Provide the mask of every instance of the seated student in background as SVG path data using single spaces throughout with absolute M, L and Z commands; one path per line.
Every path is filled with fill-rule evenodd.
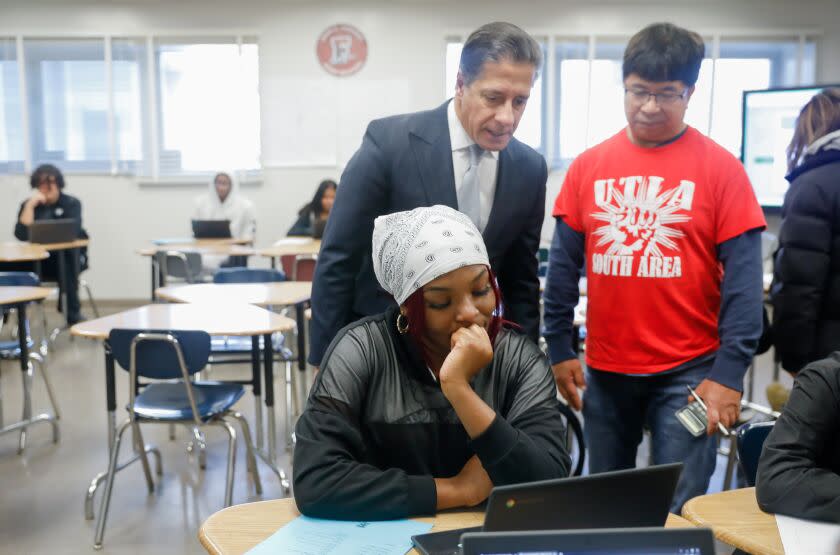
M 238 184 L 234 178 L 233 172 L 218 172 L 209 185 L 209 191 L 196 198 L 192 218 L 194 220 L 230 220 L 231 237 L 251 241 L 255 240 L 256 226 L 256 217 L 253 203 L 238 192 Z M 222 266 L 239 265 L 221 255 L 203 255 L 203 266 L 210 268 L 216 268 Z
M 373 265 L 378 281 L 400 304 L 382 314 L 366 317 L 344 328 L 331 343 L 297 427 L 293 467 L 295 499 L 302 514 L 335 519 L 390 519 L 434 513 L 438 510 L 475 505 L 487 499 L 492 486 L 567 477 L 570 461 L 563 444 L 564 428 L 558 408 L 553 377 L 546 357 L 529 338 L 504 326 L 500 316 L 501 299 L 481 235 L 468 216 L 441 205 L 376 217 L 373 233 Z
M 789 399 L 765 442 L 757 470 L 756 493 L 759 506 L 765 511 L 802 518 L 834 522 L 840 524 L 840 352 L 835 352 L 828 358 L 810 364 L 798 373 Z
M 82 226 L 82 203 L 76 198 L 64 193 L 65 181 L 61 171 L 53 165 L 44 164 L 37 167 L 30 177 L 30 185 L 33 190 L 32 196 L 21 204 L 14 232 L 15 237 L 22 241 L 29 241 L 29 226 L 35 221 L 62 219 L 73 219 L 79 222 L 79 238 L 89 238 Z M 72 250 L 51 252 L 50 258 L 41 261 L 42 279 L 52 281 L 58 281 L 58 256 L 65 256 L 67 279 L 68 322 L 72 324 L 84 320 L 80 307 L 78 292 L 78 273 L 72 257 Z M 30 262 L 22 265 L 3 265 L 2 270 L 7 271 L 17 270 L 32 271 L 34 267 Z M 88 268 L 87 248 L 83 248 L 80 253 L 78 270 L 82 271 Z M 65 310 L 60 305 L 59 310 Z
M 319 236 L 323 233 L 323 228 L 330 213 L 336 195 L 337 183 L 329 178 L 320 183 L 312 200 L 301 208 L 298 213 L 298 219 L 289 230 L 287 236 Z M 321 234 L 316 233 L 317 227 L 320 227 Z
M 783 367 L 791 373 L 797 373 L 806 363 L 823 358 L 840 349 L 840 274 L 840 88 L 828 88 L 815 95 L 802 109 L 796 121 L 793 138 L 787 150 L 790 187 L 783 205 L 779 248 L 776 256 L 774 281 L 772 288 L 774 342 Z

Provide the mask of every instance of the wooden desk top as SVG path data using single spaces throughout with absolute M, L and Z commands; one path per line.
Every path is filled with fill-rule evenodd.
M 259 306 L 290 306 L 307 300 L 311 297 L 312 282 L 289 282 L 233 284 L 201 284 L 179 285 L 163 287 L 156 290 L 156 296 L 161 299 L 173 302 L 186 303 L 200 303 L 209 304 L 232 303 L 251 304 Z
M 211 555 L 236 555 L 244 553 L 269 537 L 281 527 L 300 515 L 292 497 L 274 500 L 242 504 L 223 509 L 213 514 L 204 522 L 199 531 L 200 542 Z M 441 512 L 434 517 L 419 517 L 414 520 L 433 524 L 432 532 L 468 527 L 480 526 L 484 520 L 484 512 L 466 509 Z M 670 528 L 693 527 L 691 523 L 676 515 L 670 514 L 665 526 Z M 416 550 L 412 549 L 409 553 L 416 554 Z
M 688 501 L 682 509 L 683 516 L 696 525 L 711 528 L 718 539 L 730 545 L 755 555 L 784 555 L 784 549 L 774 515 L 762 512 L 756 503 L 755 488 L 744 488 L 696 497 Z
M 89 239 L 78 239 L 73 241 L 60 243 L 29 243 L 34 247 L 39 247 L 48 251 L 55 251 L 66 250 L 85 247 L 89 245 L 90 241 Z
M 310 254 L 318 254 L 321 246 L 321 240 L 303 237 L 290 237 L 276 241 L 271 247 L 258 249 L 257 252 L 260 256 L 271 257 L 277 257 L 287 255 Z
M 192 242 L 166 244 L 164 245 L 154 245 L 138 249 L 136 252 L 142 256 L 154 256 L 157 252 L 168 251 L 195 252 L 202 254 L 214 254 L 230 256 L 250 256 L 254 255 L 256 251 L 251 247 L 242 244 L 226 242 L 226 243 L 209 240 L 199 240 Z M 223 241 L 231 241 L 229 240 L 220 240 Z
M 44 300 L 53 292 L 53 288 L 41 287 L 15 286 L 0 286 L 0 305 L 4 305 Z
M 44 248 L 25 242 L 4 242 L 0 244 L 0 262 L 18 262 L 42 260 L 49 257 L 49 252 Z
M 200 304 L 156 304 L 148 305 L 74 325 L 71 329 L 71 335 L 92 339 L 105 340 L 113 328 L 192 330 L 203 330 L 213 335 L 247 336 L 292 330 L 297 326 L 293 320 L 253 305 L 243 304 L 233 304 L 221 306 L 215 306 Z

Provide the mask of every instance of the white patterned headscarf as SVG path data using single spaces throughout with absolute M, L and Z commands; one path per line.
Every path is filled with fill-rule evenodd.
M 398 304 L 403 304 L 410 295 L 425 285 L 443 275 L 461 267 L 478 264 L 489 266 L 489 260 L 482 236 L 468 216 L 447 206 L 436 205 L 431 207 L 423 207 L 378 217 L 374 223 L 372 246 L 373 267 L 377 278 L 383 288 L 395 298 Z

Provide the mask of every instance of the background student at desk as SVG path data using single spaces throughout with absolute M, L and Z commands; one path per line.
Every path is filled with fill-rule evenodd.
M 332 208 L 335 199 L 337 187 L 336 182 L 330 179 L 326 179 L 320 183 L 311 202 L 308 203 L 301 208 L 298 213 L 298 218 L 286 234 L 289 236 L 310 236 L 316 238 L 320 238 L 323 234 L 323 230 Z
M 89 237 L 82 226 L 82 206 L 80 200 L 64 192 L 65 182 L 63 174 L 56 166 L 45 164 L 37 167 L 30 177 L 30 185 L 33 191 L 30 197 L 21 204 L 14 232 L 15 237 L 22 241 L 29 241 L 29 226 L 35 221 L 63 219 L 75 219 L 79 225 L 78 239 L 85 239 Z M 73 262 L 70 250 L 57 251 L 52 253 L 50 257 L 41 262 L 41 277 L 47 280 L 58 281 L 58 256 L 67 256 L 66 264 L 68 324 L 73 324 L 83 320 L 78 293 L 78 273 L 87 269 L 88 265 L 87 248 L 81 248 L 79 256 L 79 269 Z M 30 263 L 0 264 L 0 271 L 32 271 L 34 266 Z M 65 310 L 60 305 L 58 310 Z
M 239 185 L 234 176 L 234 172 L 219 172 L 213 177 L 208 186 L 209 190 L 195 199 L 192 220 L 230 220 L 231 237 L 238 239 L 254 240 L 256 231 L 256 216 L 253 202 L 239 193 Z M 223 255 L 210 255 L 204 254 L 202 261 L 203 265 L 208 268 L 214 268 L 245 264 L 240 257 L 227 257 Z

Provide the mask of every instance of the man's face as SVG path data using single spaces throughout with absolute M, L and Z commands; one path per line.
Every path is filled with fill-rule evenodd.
M 231 190 L 232 184 L 230 179 L 226 174 L 221 174 L 216 177 L 214 182 L 217 194 L 221 202 L 225 201 Z
M 535 76 L 535 68 L 531 63 L 499 62 L 485 62 L 480 73 L 473 82 L 467 85 L 459 71 L 456 84 L 455 105 L 456 113 L 469 136 L 484 150 L 499 151 L 506 148 L 523 115 Z
M 60 195 L 60 191 L 55 176 L 49 175 L 44 175 L 40 180 L 37 187 L 39 191 L 44 197 L 47 205 L 53 205 L 58 202 Z
M 645 80 L 635 74 L 631 74 L 624 80 L 625 94 L 625 113 L 633 142 L 646 147 L 653 146 L 673 138 L 684 129 L 684 118 L 694 87 L 690 87 L 681 81 L 654 82 Z

